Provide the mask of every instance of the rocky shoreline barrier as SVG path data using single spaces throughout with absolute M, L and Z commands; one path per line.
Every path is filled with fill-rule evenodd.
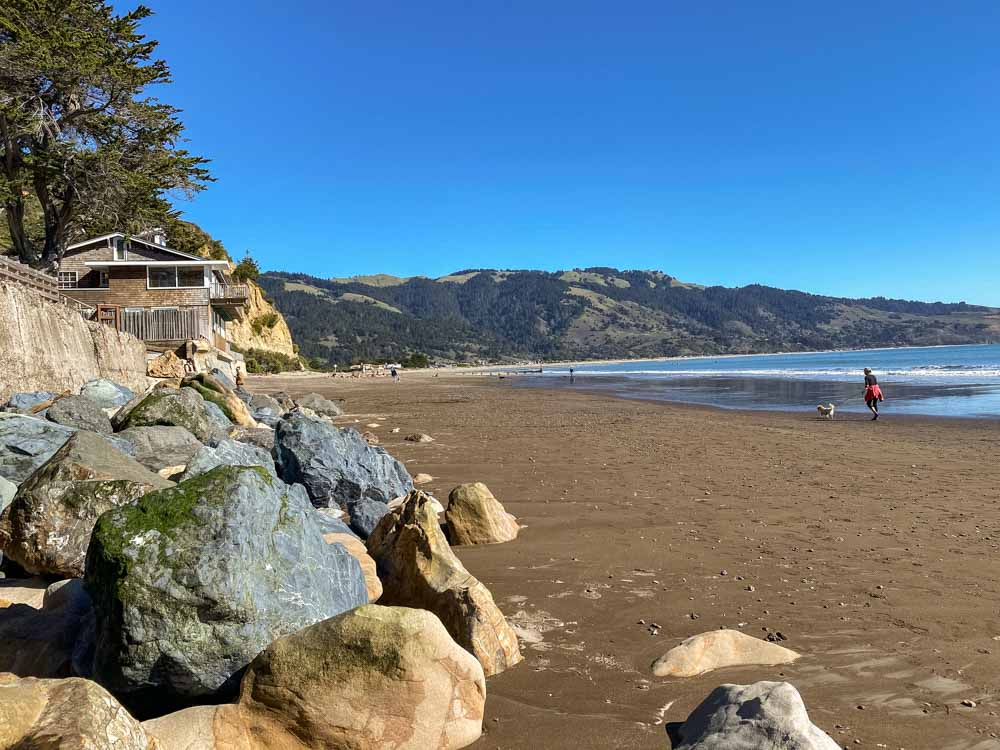
M 519 525 L 484 483 L 470 482 L 451 491 L 447 507 L 419 488 L 403 464 L 352 427 L 337 426 L 342 406 L 319 395 L 253 394 L 218 372 L 162 381 L 141 394 L 107 380 L 88 381 L 75 393 L 14 393 L 0 414 L 0 535 L 4 577 L 0 590 L 0 748 L 57 748 L 196 750 L 316 748 L 462 748 L 482 735 L 488 679 L 523 661 L 517 636 L 486 586 L 466 569 L 450 545 L 514 543 Z M 811 722 L 797 690 L 786 682 L 719 686 L 663 741 L 688 750 L 764 747 L 828 750 L 839 746 Z M 667 652 L 649 669 L 658 676 L 685 677 L 732 665 L 772 665 L 798 659 L 797 653 L 741 633 L 711 631 Z

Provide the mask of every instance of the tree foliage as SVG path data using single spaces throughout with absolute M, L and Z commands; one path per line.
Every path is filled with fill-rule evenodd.
M 236 281 L 241 282 L 248 282 L 246 281 L 256 282 L 260 275 L 259 267 L 255 260 L 248 253 L 236 265 L 231 274 L 232 278 Z
M 59 261 L 66 245 L 83 233 L 117 229 L 133 232 L 165 223 L 170 211 L 169 196 L 198 192 L 210 178 L 205 160 L 184 150 L 179 110 L 147 94 L 147 88 L 171 81 L 167 63 L 153 57 L 157 44 L 140 33 L 139 24 L 152 13 L 144 5 L 120 16 L 104 0 L 5 0 L 0 6 L 0 195 L 11 243 L 23 262 L 49 266 Z M 32 233 L 29 211 L 33 199 L 41 212 L 42 238 Z

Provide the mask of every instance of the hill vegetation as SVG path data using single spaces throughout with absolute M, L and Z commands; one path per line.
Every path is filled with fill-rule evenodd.
M 882 298 L 860 299 L 835 298 L 754 285 L 739 288 L 701 287 L 655 271 L 624 271 L 601 267 L 559 272 L 466 269 L 438 279 L 378 276 L 343 279 L 322 279 L 301 274 L 266 273 L 259 282 L 287 321 L 303 355 L 318 367 L 362 361 L 399 360 L 420 352 L 437 361 L 460 362 L 644 357 L 794 351 L 908 345 L 976 343 L 1000 339 L 1000 310 L 972 305 L 917 302 Z

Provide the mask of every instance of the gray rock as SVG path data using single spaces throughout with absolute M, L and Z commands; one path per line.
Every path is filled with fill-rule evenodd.
M 274 446 L 274 430 L 266 427 L 251 428 L 239 426 L 235 426 L 230 432 L 230 438 L 239 442 L 254 445 L 270 452 Z
M 168 467 L 187 466 L 195 455 L 204 445 L 184 427 L 176 426 L 153 426 L 151 427 L 130 427 L 118 434 L 119 438 L 127 442 L 132 446 L 136 460 L 151 471 L 157 472 Z
M 349 526 L 361 539 L 367 539 L 374 530 L 381 518 L 390 512 L 388 505 L 384 502 L 365 497 L 347 500 L 346 509 L 349 519 Z
M 80 637 L 86 630 L 86 619 L 92 615 L 90 598 L 82 588 L 82 581 L 76 579 L 68 582 L 59 582 L 60 587 L 57 595 L 50 597 L 46 589 L 45 603 L 40 610 L 26 604 L 15 604 L 0 610 L 3 615 L 0 619 L 0 672 L 10 672 L 22 677 L 54 678 L 71 676 L 73 669 L 73 655 Z M 5 590 L 0 587 L 0 600 Z
M 682 742 L 675 744 L 677 750 L 751 750 L 764 747 L 774 750 L 839 750 L 839 745 L 810 721 L 804 703 L 795 688 L 790 683 L 761 681 L 750 685 L 726 684 L 716 688 L 690 715 L 677 731 Z
M 60 398 L 49 407 L 46 414 L 48 420 L 62 425 L 98 433 L 111 434 L 112 428 L 110 420 L 100 406 L 94 400 L 81 396 L 70 395 Z
M 234 380 L 227 374 L 218 368 L 213 368 L 210 373 L 222 383 L 225 388 L 234 392 L 237 386 Z
M 358 606 L 368 601 L 360 563 L 338 544 L 326 545 L 303 495 L 275 480 L 260 467 L 221 467 L 169 489 L 148 494 L 135 505 L 107 512 L 98 520 L 87 556 L 86 587 L 94 602 L 97 635 L 92 676 L 110 690 L 137 698 L 153 695 L 158 699 L 186 699 L 233 694 L 246 665 L 274 639 Z
M 0 413 L 0 475 L 17 484 L 21 483 L 52 456 L 75 433 L 74 429 L 33 417 L 16 414 Z
M 182 426 L 203 443 L 208 444 L 215 442 L 220 438 L 219 431 L 209 420 L 204 407 L 205 401 L 197 391 L 191 388 L 174 389 L 170 388 L 157 388 L 146 396 L 127 416 L 124 423 L 125 428 L 145 426 Z
M 112 448 L 97 434 L 81 430 L 76 433 L 43 465 L 22 483 L 14 499 L 0 516 L 0 549 L 28 573 L 64 577 L 81 577 L 84 571 L 84 559 L 93 528 L 99 515 L 113 508 L 132 503 L 151 490 L 173 485 L 142 466 L 132 458 Z
M 355 429 L 341 429 L 292 411 L 288 417 L 280 422 L 276 430 L 274 454 L 279 474 L 287 483 L 303 483 L 313 504 L 318 507 L 338 506 L 350 513 L 350 507 L 354 506 L 359 514 L 366 516 L 379 510 L 377 506 L 369 508 L 359 501 L 366 499 L 383 504 L 408 492 L 412 487 L 412 480 L 405 467 L 382 448 L 369 445 Z
M 252 396 L 248 404 L 252 411 L 260 409 L 267 409 L 276 414 L 280 415 L 289 410 L 283 407 L 277 400 L 265 394 L 257 394 Z
M 296 405 L 308 408 L 325 417 L 335 417 L 343 414 L 343 409 L 336 403 L 316 393 L 309 393 L 295 400 Z
M 253 394 L 242 386 L 237 386 L 233 391 L 235 395 L 248 405 L 254 394 Z
M 211 401 L 205 400 L 204 405 L 206 415 L 211 423 L 220 435 L 227 434 L 232 429 L 233 425 L 232 421 L 227 417 L 221 407 Z
M 274 429 L 281 420 L 284 412 L 268 407 L 261 407 L 252 410 L 252 415 L 255 421 L 259 423 L 264 424 Z
M 119 409 L 135 397 L 135 393 L 130 389 L 106 379 L 95 379 L 87 382 L 80 388 L 80 395 L 93 401 L 103 409 Z
M 259 466 L 264 468 L 277 480 L 277 475 L 273 459 L 270 453 L 259 447 L 229 439 L 220 441 L 216 447 L 204 446 L 197 451 L 188 463 L 185 471 L 181 477 L 181 481 L 201 475 L 219 466 Z
M 5 409 L 6 411 L 25 414 L 30 413 L 31 409 L 37 405 L 56 397 L 59 394 L 48 391 L 36 391 L 34 392 L 21 392 L 13 394 L 8 401 Z

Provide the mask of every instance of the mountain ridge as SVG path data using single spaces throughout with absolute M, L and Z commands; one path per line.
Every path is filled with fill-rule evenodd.
M 593 267 L 558 271 L 462 269 L 438 278 L 377 275 L 326 279 L 299 273 L 267 272 L 259 282 L 288 323 L 303 353 L 317 366 L 397 359 L 419 352 L 441 362 L 460 362 L 613 358 L 618 359 L 707 354 L 738 354 L 886 346 L 979 343 L 1000 339 L 1000 309 L 963 303 L 920 302 L 879 297 L 855 299 L 778 289 L 757 284 L 734 288 L 693 284 L 659 271 Z

